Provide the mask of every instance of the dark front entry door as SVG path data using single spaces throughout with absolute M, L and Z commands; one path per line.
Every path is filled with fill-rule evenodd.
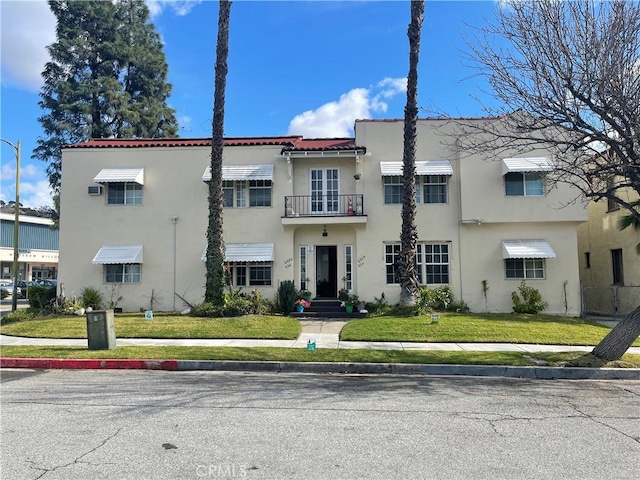
M 317 297 L 337 298 L 337 246 L 316 246 L 316 275 Z

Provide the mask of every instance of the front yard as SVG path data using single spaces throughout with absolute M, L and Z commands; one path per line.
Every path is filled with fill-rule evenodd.
M 340 336 L 341 341 L 392 341 L 425 342 L 488 343 L 512 343 L 574 345 L 596 345 L 611 329 L 597 323 L 581 319 L 549 315 L 452 313 L 441 313 L 438 323 L 431 323 L 431 315 L 406 317 L 384 316 L 354 320 L 343 327 Z M 633 344 L 640 347 L 640 339 Z
M 170 314 L 166 315 L 154 314 L 153 320 L 146 320 L 143 314 L 116 314 L 115 319 L 115 329 L 117 338 L 174 338 L 181 339 L 234 338 L 257 339 L 296 339 L 300 333 L 300 323 L 293 318 L 282 316 L 248 316 L 228 318 L 202 318 Z M 0 327 L 0 334 L 37 338 L 87 338 L 86 316 L 65 316 L 38 318 L 10 323 Z

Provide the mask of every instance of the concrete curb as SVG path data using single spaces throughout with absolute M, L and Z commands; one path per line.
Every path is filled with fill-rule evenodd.
M 492 366 L 470 365 L 359 363 L 299 362 L 224 361 L 107 359 L 63 359 L 41 358 L 0 358 L 0 368 L 51 369 L 138 369 L 180 371 L 239 371 L 285 373 L 383 374 L 402 375 L 471 376 L 544 379 L 557 379 L 640 380 L 640 369 L 555 367 L 523 366 Z

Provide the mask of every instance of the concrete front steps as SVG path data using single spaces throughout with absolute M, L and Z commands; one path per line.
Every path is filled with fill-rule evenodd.
M 311 305 L 309 308 L 305 308 L 303 312 L 292 311 L 289 315 L 296 318 L 308 318 L 327 319 L 325 318 L 338 319 L 363 318 L 367 315 L 355 311 L 352 313 L 347 313 L 344 307 L 341 306 L 341 301 L 335 298 L 319 299 L 317 298 L 310 301 Z

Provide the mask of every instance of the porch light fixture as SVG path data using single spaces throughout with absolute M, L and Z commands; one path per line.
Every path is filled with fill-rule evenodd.
M 323 229 L 322 236 L 324 237 L 328 237 L 328 233 L 326 229 L 326 225 L 323 225 Z
M 358 173 L 354 175 L 354 179 L 357 181 L 359 181 L 361 177 L 360 173 Z

